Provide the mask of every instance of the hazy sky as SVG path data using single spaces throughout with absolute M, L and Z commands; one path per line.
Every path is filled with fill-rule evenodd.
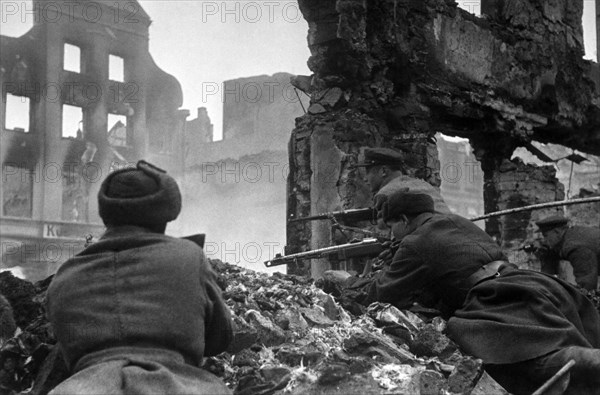
M 307 75 L 311 73 L 306 64 L 310 54 L 307 44 L 308 25 L 302 16 L 296 0 L 271 1 L 139 0 L 140 4 L 153 20 L 150 29 L 150 52 L 159 67 L 176 77 L 182 85 L 184 100 L 183 108 L 190 110 L 191 115 L 188 119 L 195 119 L 197 107 L 206 107 L 214 125 L 215 137 L 220 140 L 222 131 L 222 82 L 230 79 L 282 72 Z M 0 34 L 15 37 L 22 35 L 33 25 L 33 16 L 23 11 L 32 8 L 30 0 L 0 0 L 1 9 Z M 13 15 L 8 15 L 9 3 L 16 4 L 20 10 Z
M 174 1 L 144 0 L 140 2 L 153 21 L 150 30 L 150 51 L 159 66 L 176 77 L 182 84 L 184 95 L 184 107 L 190 109 L 194 119 L 197 107 L 206 106 L 215 127 L 215 135 L 220 138 L 222 126 L 222 82 L 229 79 L 281 72 L 296 74 L 311 74 L 306 64 L 310 54 L 307 43 L 308 24 L 301 15 L 297 2 L 292 0 L 276 1 Z
M 181 83 L 184 96 L 183 108 L 190 110 L 190 119 L 194 119 L 198 107 L 206 107 L 214 125 L 215 139 L 220 139 L 222 134 L 222 82 L 229 79 L 281 72 L 296 74 L 311 74 L 306 64 L 310 55 L 306 40 L 308 25 L 302 16 L 295 0 L 269 1 L 228 0 L 224 1 L 194 0 L 139 0 L 153 22 L 150 28 L 150 51 L 159 67 L 176 77 Z M 13 15 L 6 15 L 6 4 L 12 3 L 24 8 L 31 8 L 31 0 L 0 0 L 3 14 L 0 23 L 0 35 L 19 36 L 27 31 L 33 24 L 32 16 L 20 13 Z M 584 0 L 584 34 L 587 58 L 595 58 L 596 38 L 594 32 L 594 0 Z M 479 1 L 473 0 L 458 1 L 460 6 L 476 14 L 480 12 Z

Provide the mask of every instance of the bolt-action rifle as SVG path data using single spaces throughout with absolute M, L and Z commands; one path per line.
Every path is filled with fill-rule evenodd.
M 375 222 L 377 215 L 375 208 L 361 208 L 359 209 L 353 209 L 336 211 L 298 218 L 290 218 L 287 222 L 296 222 L 329 219 L 340 219 L 345 221 L 354 222 L 369 220 Z M 472 221 L 477 221 L 494 217 L 507 215 L 519 212 L 562 206 L 600 202 L 600 196 L 575 199 L 542 203 L 498 211 L 474 217 L 468 219 Z
M 327 258 L 331 260 L 345 260 L 358 257 L 367 256 L 376 256 L 383 251 L 384 247 L 378 239 L 370 238 L 361 241 L 323 248 L 284 256 L 277 254 L 276 257 L 264 263 L 266 267 L 270 267 L 289 264 L 297 262 L 298 260 L 307 259 Z
M 367 208 L 351 209 L 331 212 L 318 214 L 304 217 L 297 218 L 293 218 L 289 219 L 289 222 L 297 222 L 317 220 L 326 219 L 332 219 L 347 221 L 351 222 L 366 221 L 371 221 L 375 222 L 377 217 L 377 213 L 375 209 L 369 207 Z

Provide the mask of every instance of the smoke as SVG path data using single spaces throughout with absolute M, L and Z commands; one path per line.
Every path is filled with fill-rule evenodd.
M 285 243 L 287 155 L 286 151 L 265 151 L 258 154 L 243 157 L 238 160 L 229 159 L 216 162 L 207 162 L 190 168 L 180 182 L 183 196 L 183 209 L 178 219 L 167 228 L 168 233 L 177 236 L 199 233 L 206 233 L 205 252 L 209 258 L 217 259 L 254 270 L 268 272 L 285 272 L 284 266 L 267 269 L 263 262 L 272 258 L 277 253 L 283 253 Z

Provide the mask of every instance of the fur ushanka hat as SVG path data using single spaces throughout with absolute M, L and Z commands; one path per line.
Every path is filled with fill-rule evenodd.
M 136 168 L 129 168 L 118 170 L 110 174 L 103 182 L 98 194 L 99 214 L 105 225 L 135 225 L 144 226 L 164 224 L 177 218 L 181 210 L 181 194 L 176 181 L 163 170 L 143 160 L 137 163 Z

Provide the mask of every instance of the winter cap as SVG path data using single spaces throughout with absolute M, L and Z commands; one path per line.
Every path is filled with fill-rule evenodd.
M 568 224 L 568 219 L 562 216 L 558 215 L 552 215 L 554 216 L 547 217 L 536 222 L 536 224 L 539 228 L 541 232 L 545 232 L 555 228 L 564 226 Z
M 108 175 L 101 185 L 98 195 L 99 213 L 105 225 L 138 225 L 143 226 L 163 224 L 176 219 L 181 210 L 181 194 L 176 181 L 163 170 L 141 159 L 134 168 L 129 168 L 118 170 Z
M 434 213 L 434 202 L 432 197 L 426 194 L 402 190 L 392 193 L 382 205 L 382 217 L 384 221 L 387 221 L 399 218 L 401 214 L 410 215 L 415 215 L 427 212 Z

